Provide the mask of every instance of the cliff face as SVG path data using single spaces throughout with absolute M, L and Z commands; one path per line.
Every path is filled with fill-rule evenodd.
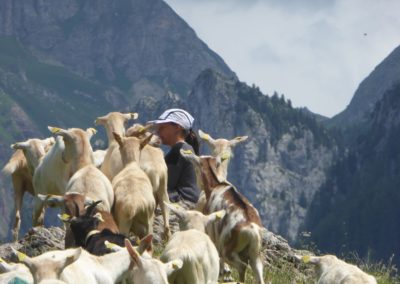
M 196 81 L 187 101 L 187 107 L 197 119 L 196 127 L 205 131 L 215 138 L 231 138 L 243 135 L 248 135 L 250 139 L 235 148 L 235 155 L 230 165 L 228 179 L 236 185 L 238 189 L 250 199 L 259 210 L 264 225 L 274 232 L 278 232 L 291 241 L 295 240 L 299 232 L 299 227 L 303 222 L 313 196 L 325 179 L 325 170 L 332 163 L 337 151 L 335 141 L 312 117 L 301 110 L 292 108 L 289 102 L 282 97 L 276 95 L 269 97 L 262 94 L 258 89 L 250 87 L 234 79 L 230 79 L 218 73 L 209 70 L 202 73 Z

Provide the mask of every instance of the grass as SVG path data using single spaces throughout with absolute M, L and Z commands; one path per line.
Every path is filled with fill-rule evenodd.
M 264 277 L 265 283 L 280 284 L 307 284 L 316 283 L 317 279 L 317 275 L 313 266 L 311 265 L 293 263 L 287 259 L 283 258 L 284 259 L 275 260 L 264 266 Z M 372 261 L 359 258 L 357 254 L 353 254 L 345 261 L 355 264 L 364 271 L 376 277 L 378 284 L 396 284 L 400 283 L 400 276 L 397 274 L 398 270 L 392 262 L 392 258 L 386 262 L 372 262 Z M 255 283 L 255 280 L 253 272 L 249 266 L 246 271 L 245 284 L 251 284 Z M 161 255 L 165 244 L 154 245 L 154 252 L 153 256 L 157 258 Z M 233 281 L 239 281 L 238 273 L 232 268 L 232 273 Z

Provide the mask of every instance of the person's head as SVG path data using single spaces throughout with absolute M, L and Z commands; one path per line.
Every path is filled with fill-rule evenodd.
M 197 137 L 195 133 L 192 129 L 194 118 L 186 111 L 182 109 L 168 109 L 161 114 L 157 120 L 151 121 L 148 123 L 153 123 L 156 127 L 158 135 L 160 138 L 163 144 L 170 146 L 174 145 L 178 142 L 184 140 L 193 147 L 194 150 L 198 155 L 199 151 L 199 143 Z

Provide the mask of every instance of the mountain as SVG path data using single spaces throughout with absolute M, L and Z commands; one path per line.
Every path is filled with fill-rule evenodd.
M 400 258 L 396 252 L 400 250 L 399 240 L 400 236 L 399 206 L 400 200 L 400 149 L 398 141 L 400 140 L 400 83 L 384 93 L 383 97 L 376 104 L 371 114 L 365 118 L 364 130 L 358 133 L 352 147 L 335 164 L 329 171 L 327 175 L 327 180 L 315 196 L 307 216 L 305 230 L 311 231 L 311 239 L 323 252 L 346 253 L 356 251 L 360 257 L 369 258 L 377 260 L 386 260 L 394 256 L 393 262 L 400 265 Z
M 331 126 L 356 128 L 358 124 L 363 122 L 372 111 L 374 108 L 376 103 L 383 97 L 384 93 L 391 89 L 396 84 L 400 83 L 400 47 L 397 47 L 373 70 L 369 76 L 362 81 L 355 93 L 350 103 L 345 110 L 332 118 L 331 120 L 327 121 L 327 125 Z
M 12 153 L 9 144 L 33 137 L 43 137 L 50 136 L 45 126 L 50 125 L 65 127 L 92 127 L 94 118 L 114 110 L 123 111 L 140 111 L 140 106 L 144 103 L 154 102 L 157 106 L 150 117 L 158 115 L 162 108 L 161 100 L 168 91 L 178 92 L 183 98 L 187 94 L 193 81 L 203 69 L 212 68 L 231 77 L 237 77 L 218 55 L 208 48 L 206 44 L 200 40 L 192 29 L 162 0 L 77 1 L 69 0 L 58 3 L 51 1 L 35 1 L 5 0 L 0 2 L 0 164 L 4 165 Z M 13 210 L 12 193 L 9 177 L 0 176 L 1 211 L 5 217 L 1 221 L 0 239 L 4 239 L 8 234 L 8 227 Z M 100 132 L 95 139 L 96 145 L 104 145 L 104 130 L 99 128 Z M 29 227 L 30 214 L 23 214 L 23 229 Z M 25 208 L 30 212 L 30 198 L 25 203 Z
M 154 96 L 164 94 L 165 88 L 185 95 L 190 85 L 202 70 L 211 68 L 230 76 L 235 76 L 223 60 L 198 38 L 193 30 L 162 0 L 129 0 L 109 1 L 67 0 L 57 4 L 51 1 L 3 0 L 0 4 L 1 17 L 0 22 L 0 35 L 13 36 L 41 60 L 65 67 L 88 79 L 95 80 L 122 90 L 132 106 L 138 97 L 150 94 Z
M 191 91 L 188 96 L 186 106 L 197 120 L 194 127 L 204 130 L 216 139 L 222 137 L 231 139 L 237 136 L 248 135 L 249 139 L 234 150 L 235 155 L 230 164 L 228 178 L 259 210 L 264 226 L 274 232 L 278 232 L 291 241 L 295 240 L 314 195 L 325 179 L 325 171 L 332 162 L 337 154 L 336 140 L 310 113 L 292 107 L 290 102 L 283 97 L 276 94 L 269 96 L 262 94 L 258 88 L 249 86 L 234 78 L 229 78 L 224 75 L 212 70 L 206 70 L 197 78 Z

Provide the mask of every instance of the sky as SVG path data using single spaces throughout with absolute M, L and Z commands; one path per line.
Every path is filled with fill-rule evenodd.
M 400 44 L 400 0 L 165 0 L 195 31 L 200 38 L 213 50 L 218 53 L 238 76 L 241 81 L 259 86 L 262 92 L 271 95 L 275 91 L 291 100 L 295 107 L 306 107 L 316 113 L 331 117 L 345 109 L 361 81 L 371 73 L 376 66 Z

